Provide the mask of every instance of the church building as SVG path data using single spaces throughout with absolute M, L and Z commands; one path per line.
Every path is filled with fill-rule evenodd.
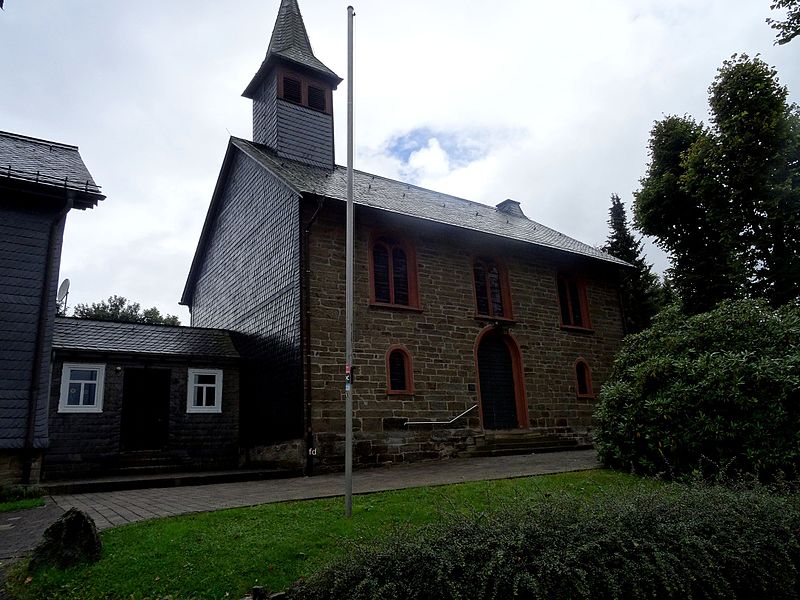
M 590 444 L 595 395 L 606 378 L 624 333 L 617 280 L 626 263 L 528 218 L 515 200 L 489 206 L 356 170 L 355 177 L 354 460 L 360 466 L 458 455 L 550 450 Z M 346 169 L 334 163 L 333 95 L 342 79 L 315 57 L 296 0 L 282 0 L 265 59 L 242 94 L 253 101 L 253 140 L 231 137 L 180 303 L 190 308 L 192 326 L 232 331 L 240 358 L 239 445 L 244 463 L 253 464 L 284 454 L 307 457 L 307 468 L 337 468 L 344 460 L 345 233 Z

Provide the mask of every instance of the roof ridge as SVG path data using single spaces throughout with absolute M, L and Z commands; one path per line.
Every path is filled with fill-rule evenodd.
M 387 211 L 441 223 L 452 226 L 497 236 L 508 239 L 531 243 L 539 246 L 624 265 L 629 264 L 591 245 L 529 218 L 505 213 L 492 206 L 364 171 L 356 170 L 359 179 L 372 177 L 396 187 L 419 190 L 419 202 L 425 202 L 433 210 L 437 205 L 436 198 L 451 199 L 456 206 L 451 206 L 447 212 L 454 213 L 475 207 L 486 209 L 486 214 L 475 214 L 483 218 L 501 219 L 517 230 L 517 235 L 479 227 L 462 221 L 444 219 L 435 215 L 391 208 L 380 202 L 376 204 L 374 195 L 357 195 L 356 203 Z M 325 187 L 341 185 L 342 165 L 335 165 L 336 170 L 332 172 L 325 169 L 278 156 L 267 146 L 240 138 L 235 139 L 241 143 L 240 149 L 247 155 L 246 148 L 253 148 L 252 158 L 287 184 L 305 193 L 324 195 L 343 200 L 342 190 L 336 195 L 331 195 L 331 190 Z M 305 176 L 314 179 L 315 183 L 299 184 L 296 178 Z M 443 203 L 438 209 L 448 209 Z
M 399 184 L 429 193 L 432 193 L 455 200 L 498 212 L 497 207 L 472 200 L 451 194 L 392 178 L 382 175 L 365 171 L 358 169 L 354 169 L 354 172 L 367 176 Z M 243 141 L 254 146 L 260 151 L 265 153 L 270 158 L 275 160 L 295 162 L 305 168 L 317 169 L 330 173 L 328 170 L 321 167 L 316 167 L 287 158 L 281 157 L 273 157 L 271 153 L 264 152 L 264 149 L 272 150 L 269 147 L 243 138 L 239 138 L 235 136 L 231 136 L 232 138 Z M 522 217 L 507 213 L 503 213 L 504 215 L 518 219 L 522 219 L 540 226 L 547 227 L 528 217 Z M 335 164 L 336 169 L 346 170 L 346 166 Z
M 1 136 L 19 139 L 44 145 L 53 146 L 74 150 L 79 150 L 79 146 L 44 139 L 0 130 L 0 136 Z
M 57 315 L 56 320 L 76 322 L 106 323 L 120 325 L 135 325 L 149 327 L 171 328 L 185 330 L 217 331 L 230 334 L 238 332 L 229 329 L 214 327 L 205 327 L 186 325 L 173 325 L 161 323 L 141 323 L 126 321 L 114 321 L 102 319 L 97 319 Z
M 454 195 L 418 185 L 395 179 L 382 175 L 368 172 L 354 168 L 354 171 L 374 178 L 379 178 L 383 180 L 401 184 L 406 186 L 412 188 L 446 197 L 455 200 L 478 206 L 482 208 L 490 209 L 499 212 L 503 211 L 497 211 L 497 207 L 473 200 Z M 522 217 L 504 212 L 505 215 L 516 218 L 520 218 L 538 224 L 537 222 L 526 217 Z M 346 167 L 339 165 L 335 165 L 336 168 L 346 169 Z

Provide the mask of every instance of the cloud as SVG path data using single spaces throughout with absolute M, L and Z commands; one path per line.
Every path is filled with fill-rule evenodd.
M 494 205 L 508 197 L 518 200 L 529 217 L 593 245 L 604 242 L 610 193 L 618 193 L 629 206 L 647 163 L 647 140 L 653 121 L 665 114 L 685 114 L 707 120 L 707 89 L 723 60 L 735 52 L 758 53 L 777 69 L 795 101 L 800 90 L 796 43 L 774 48 L 772 30 L 764 23 L 769 5 L 749 0 L 616 0 L 563 3 L 508 0 L 490 5 L 480 0 L 375 0 L 356 7 L 355 98 L 356 168 Z M 223 6 L 210 0 L 143 0 L 133 3 L 98 0 L 9 0 L 0 16 L 0 53 L 10 58 L 3 72 L 0 120 L 5 130 L 79 145 L 86 165 L 109 198 L 94 210 L 69 215 L 60 276 L 74 279 L 70 302 L 93 302 L 119 292 L 144 305 L 188 317 L 177 305 L 225 150 L 229 133 L 250 137 L 251 105 L 240 94 L 264 58 L 279 0 L 238 0 Z M 299 0 L 315 54 L 342 77 L 346 76 L 346 1 Z M 334 95 L 335 131 L 339 160 L 343 163 L 346 137 L 346 93 L 343 85 Z

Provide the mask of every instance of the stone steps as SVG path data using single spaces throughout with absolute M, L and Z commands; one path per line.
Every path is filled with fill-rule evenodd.
M 476 439 L 476 445 L 463 454 L 468 457 L 484 457 L 547 453 L 574 450 L 583 450 L 593 448 L 590 444 L 580 443 L 577 439 L 552 435 L 542 435 L 523 430 L 516 431 L 512 430 L 499 432 L 487 432 L 484 437 Z

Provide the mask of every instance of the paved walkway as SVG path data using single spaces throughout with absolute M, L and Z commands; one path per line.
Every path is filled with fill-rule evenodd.
M 344 478 L 342 472 L 310 477 L 179 487 L 53 496 L 43 508 L 0 514 L 0 562 L 19 556 L 37 545 L 45 528 L 67 509 L 76 507 L 91 515 L 100 530 L 129 523 L 155 518 L 276 502 L 338 496 L 343 494 Z M 427 462 L 354 471 L 353 479 L 354 494 L 473 481 L 511 478 L 590 469 L 599 467 L 594 450 L 582 450 L 556 453 L 484 458 L 464 458 L 438 462 Z

